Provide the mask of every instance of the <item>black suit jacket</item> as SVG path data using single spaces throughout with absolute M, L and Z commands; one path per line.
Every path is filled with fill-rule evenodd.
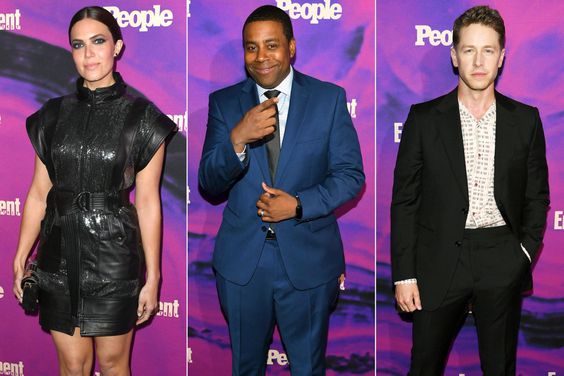
M 404 126 L 396 163 L 391 211 L 391 231 L 392 277 L 395 281 L 417 277 L 423 308 L 433 310 L 440 305 L 448 289 L 459 257 L 469 205 L 467 182 L 457 90 L 431 101 L 412 106 Z M 503 217 L 518 241 L 525 247 L 534 260 L 542 241 L 549 201 L 548 172 L 545 154 L 545 140 L 539 113 L 536 108 L 515 101 L 496 92 L 496 136 L 494 190 L 496 203 Z M 533 287 L 530 272 L 523 283 L 524 290 Z

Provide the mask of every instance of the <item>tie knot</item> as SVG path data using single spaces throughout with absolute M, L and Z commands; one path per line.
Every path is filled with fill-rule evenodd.
M 276 97 L 281 93 L 279 90 L 269 90 L 264 93 L 264 95 L 269 99 Z

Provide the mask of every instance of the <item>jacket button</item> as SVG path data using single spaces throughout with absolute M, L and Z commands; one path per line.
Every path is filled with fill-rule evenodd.
M 465 208 L 461 209 L 461 210 L 463 214 L 467 214 L 468 213 L 468 209 L 466 208 Z
M 118 235 L 117 237 L 116 235 L 116 239 L 118 242 L 122 242 L 124 238 L 122 235 Z
M 261 229 L 262 232 L 266 232 L 267 231 L 267 227 L 266 226 L 262 226 Z
M 456 241 L 454 244 L 458 247 L 460 247 L 462 244 L 462 242 L 460 241 Z

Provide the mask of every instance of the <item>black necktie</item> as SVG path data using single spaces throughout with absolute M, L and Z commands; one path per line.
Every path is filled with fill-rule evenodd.
M 280 138 L 279 119 L 278 108 L 276 104 L 276 116 L 275 131 L 270 139 L 266 143 L 270 176 L 271 176 L 272 183 L 274 186 L 274 179 L 276 172 L 277 165 L 280 153 Z M 277 90 L 270 90 L 263 93 L 268 99 L 276 97 L 281 93 Z

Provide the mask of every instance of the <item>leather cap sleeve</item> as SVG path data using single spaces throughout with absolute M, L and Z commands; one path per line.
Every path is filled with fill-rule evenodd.
M 60 107 L 64 97 L 57 97 L 49 100 L 36 112 L 27 118 L 26 123 L 26 129 L 31 142 L 39 158 L 43 162 L 47 169 L 51 178 L 54 178 L 54 169 L 50 155 L 51 151 L 50 150 L 51 140 L 55 131 L 58 119 Z
M 161 112 L 154 104 L 150 103 L 147 107 L 145 116 L 139 127 L 134 147 L 135 161 L 135 171 L 138 172 L 145 168 L 161 145 L 166 139 L 177 131 L 176 124 L 168 117 Z
M 45 106 L 42 107 L 42 108 L 27 118 L 26 123 L 26 129 L 32 145 L 34 148 L 36 153 L 40 159 L 44 164 L 47 164 L 46 160 L 47 152 L 48 154 L 47 147 L 45 136 L 45 128 L 43 125 L 43 114 Z

